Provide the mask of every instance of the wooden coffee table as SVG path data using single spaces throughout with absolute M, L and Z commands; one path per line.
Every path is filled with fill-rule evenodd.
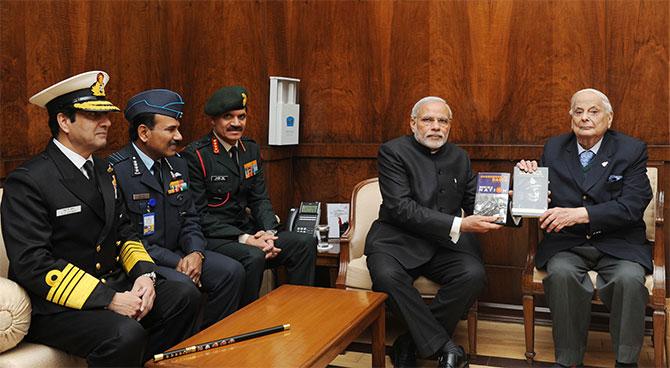
M 382 293 L 287 285 L 278 288 L 221 321 L 170 349 L 180 348 L 284 324 L 292 325 L 289 330 L 221 347 L 156 362 L 147 362 L 146 367 L 167 367 L 172 366 L 189 367 L 325 367 L 367 328 L 371 326 L 372 338 L 372 366 L 385 367 L 385 319 L 384 302 L 387 296 Z

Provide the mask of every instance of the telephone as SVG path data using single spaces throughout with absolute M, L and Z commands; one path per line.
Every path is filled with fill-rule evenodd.
M 316 227 L 320 221 L 321 207 L 320 202 L 301 202 L 299 209 L 293 208 L 290 210 L 289 217 L 287 222 L 289 231 L 293 231 L 298 233 L 311 234 L 316 236 Z

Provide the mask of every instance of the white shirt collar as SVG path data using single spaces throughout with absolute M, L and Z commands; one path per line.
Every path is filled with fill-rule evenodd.
M 85 158 L 70 149 L 54 138 L 53 141 L 54 143 L 67 158 L 74 164 L 76 168 L 85 173 L 83 167 L 86 161 L 91 161 L 93 163 L 92 156 Z
M 145 165 L 147 169 L 151 171 L 153 170 L 154 160 L 147 155 L 132 142 L 131 143 L 132 145 L 142 161 Z
M 602 141 L 604 137 L 601 137 L 601 138 L 593 147 L 588 150 L 592 151 L 596 155 L 601 145 Z M 581 155 L 582 152 L 586 151 L 577 141 L 578 155 Z
M 212 130 L 212 132 L 219 142 L 220 143 L 221 143 L 226 151 L 228 153 L 233 146 L 234 145 L 231 145 L 221 138 L 216 132 L 217 131 Z M 238 142 L 236 142 L 234 146 L 237 147 L 238 147 Z

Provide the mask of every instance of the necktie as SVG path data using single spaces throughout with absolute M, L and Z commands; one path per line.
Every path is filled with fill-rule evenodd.
M 583 168 L 587 167 L 595 155 L 596 154 L 589 150 L 582 152 L 579 157 L 580 161 L 581 164 Z
M 238 150 L 236 146 L 232 146 L 230 150 L 230 156 L 233 161 L 236 165 L 239 165 L 238 156 Z
M 231 146 L 230 152 L 231 158 L 236 166 L 238 171 L 238 174 L 241 178 L 242 176 L 242 172 L 239 165 L 238 150 L 239 149 L 235 146 L 233 146 L 232 148 Z
M 161 186 L 163 185 L 162 176 L 162 166 L 161 162 L 159 160 L 155 161 L 152 167 L 153 174 L 158 182 Z
M 84 163 L 83 167 L 85 170 L 87 174 L 89 181 L 92 181 L 90 182 L 95 183 L 95 178 L 92 161 L 88 160 Z

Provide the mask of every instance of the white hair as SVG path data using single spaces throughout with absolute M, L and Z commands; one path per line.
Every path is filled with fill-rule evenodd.
M 425 104 L 435 102 L 440 102 L 445 104 L 447 108 L 448 114 L 448 118 L 452 120 L 452 111 L 450 107 L 444 99 L 439 97 L 433 96 L 429 96 L 423 98 L 416 102 L 411 112 L 411 117 L 415 119 L 418 115 L 420 108 Z
M 601 98 L 604 108 L 607 113 L 613 113 L 612 106 L 608 98 L 605 94 L 598 90 L 591 88 L 587 88 L 578 91 L 574 93 L 571 99 L 571 107 L 569 111 L 570 115 L 572 115 L 576 97 L 579 94 L 583 92 L 588 92 L 592 93 Z

